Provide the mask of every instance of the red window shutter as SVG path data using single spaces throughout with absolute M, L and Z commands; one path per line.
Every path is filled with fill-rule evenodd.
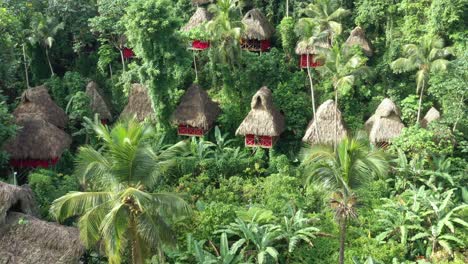
M 255 136 L 251 134 L 249 134 L 245 136 L 245 145 L 248 146 L 255 146 Z
M 262 136 L 260 140 L 260 142 L 261 146 L 267 148 L 271 148 L 273 145 L 273 138 L 269 136 Z

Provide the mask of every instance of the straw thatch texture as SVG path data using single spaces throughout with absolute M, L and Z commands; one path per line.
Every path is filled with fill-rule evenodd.
M 89 82 L 86 88 L 86 94 L 90 97 L 91 105 L 91 110 L 95 113 L 99 114 L 100 119 L 112 120 L 112 115 L 108 106 L 106 102 L 102 96 L 99 92 L 98 84 L 96 82 L 92 81 L 90 82 Z
M 280 135 L 285 129 L 285 123 L 284 116 L 273 106 L 272 94 L 271 90 L 266 87 L 262 87 L 253 97 L 251 103 L 251 110 L 239 127 L 236 132 L 236 135 L 244 135 L 251 134 L 259 136 L 270 136 L 275 137 Z
M 337 109 L 335 104 L 333 100 L 328 100 L 319 106 L 316 112 L 316 117 L 310 122 L 306 131 L 305 135 L 302 140 L 307 143 L 312 144 L 333 144 L 335 139 L 335 130 L 336 128 L 337 142 L 347 136 L 347 132 L 342 116 L 341 111 Z M 335 124 L 335 116 L 337 121 Z
M 401 113 L 397 106 L 389 99 L 385 98 L 377 108 L 375 114 L 368 119 L 365 124 L 367 132 L 368 131 L 371 142 L 375 144 L 380 143 L 388 143 L 393 138 L 398 136 L 401 132 L 404 126 L 400 118 Z
M 426 126 L 427 128 L 428 124 L 434 121 L 439 119 L 440 117 L 440 113 L 436 108 L 432 107 L 431 108 L 430 110 L 429 110 L 421 121 L 421 127 L 425 128 Z
M 242 21 L 245 26 L 244 38 L 248 39 L 261 40 L 266 40 L 271 38 L 275 31 L 274 27 L 262 13 L 257 9 L 252 9 L 246 13 Z
M 201 5 L 205 4 L 212 3 L 215 1 L 213 0 L 192 0 L 192 4 L 195 5 Z
M 5 145 L 5 149 L 10 155 L 12 159 L 26 160 L 28 159 L 47 160 L 60 157 L 64 150 L 68 148 L 72 141 L 71 137 L 66 133 L 52 124 L 42 119 L 42 115 L 23 114 L 18 116 L 16 122 L 21 128 L 15 137 L 7 141 Z
M 212 18 L 212 14 L 208 12 L 206 8 L 200 7 L 198 7 L 196 11 L 192 16 L 188 22 L 183 28 L 182 26 L 182 31 L 186 31 L 187 32 L 211 20 Z
M 186 92 L 182 98 L 180 103 L 176 109 L 173 115 L 172 119 L 173 123 L 179 125 L 179 124 L 188 125 L 192 127 L 201 128 L 205 131 L 209 130 L 212 126 L 221 111 L 217 103 L 213 102 L 205 90 L 203 90 L 198 84 L 193 84 Z
M 331 48 L 330 44 L 328 42 L 320 41 L 322 42 L 317 42 L 312 45 L 309 45 L 307 41 L 303 40 L 304 41 L 300 41 L 297 43 L 295 51 L 297 55 L 312 54 L 319 54 L 321 49 L 327 49 Z
M 12 114 L 16 117 L 22 114 L 33 114 L 40 115 L 43 119 L 56 126 L 60 128 L 65 128 L 68 120 L 66 113 L 52 100 L 45 86 L 40 86 L 28 89 L 23 93 L 21 98 L 21 102 Z
M 0 227 L 6 222 L 6 218 L 9 211 L 15 211 L 33 215 L 36 214 L 37 210 L 32 190 L 26 185 L 20 187 L 20 186 L 11 185 L 6 183 L 0 182 Z
M 149 96 L 147 88 L 141 84 L 133 84 L 129 97 L 127 106 L 124 109 L 121 114 L 121 118 L 131 118 L 133 117 L 140 122 L 146 119 L 155 119 L 155 112 L 152 106 L 151 100 Z
M 348 46 L 352 46 L 357 45 L 361 47 L 366 56 L 371 56 L 373 55 L 373 51 L 368 40 L 367 39 L 365 35 L 365 33 L 362 28 L 358 26 L 352 30 L 350 35 L 348 38 L 345 43 Z
M 84 253 L 85 249 L 79 238 L 79 232 L 77 228 L 64 226 L 40 220 L 32 216 L 16 212 L 11 212 L 7 215 L 5 225 L 0 226 L 0 263 L 25 264 L 33 263 L 37 264 L 68 263 L 79 263 L 79 259 Z

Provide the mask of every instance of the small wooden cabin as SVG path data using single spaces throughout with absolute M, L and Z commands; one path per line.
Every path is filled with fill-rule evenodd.
M 155 112 L 152 105 L 151 99 L 149 96 L 147 88 L 141 84 L 132 84 L 132 86 L 126 107 L 125 107 L 120 116 L 120 118 L 134 118 L 138 121 L 142 122 L 146 119 L 155 119 Z
M 192 16 L 188 22 L 182 29 L 182 31 L 188 32 L 199 27 L 205 23 L 206 23 L 212 19 L 212 14 L 208 12 L 206 8 L 202 7 L 198 7 L 196 11 Z M 193 39 L 189 49 L 194 50 L 204 50 L 209 48 L 210 46 L 210 42 L 205 40 L 199 40 L 195 39 L 194 41 Z
M 172 122 L 178 126 L 178 135 L 187 136 L 202 136 L 210 130 L 213 126 L 213 125 L 221 111 L 217 103 L 211 100 L 207 92 L 201 88 L 198 84 L 192 84 L 183 96 L 180 103 L 176 109 L 172 117 Z
M 369 135 L 370 141 L 375 145 L 382 146 L 386 146 L 390 143 L 392 139 L 400 135 L 401 132 L 404 127 L 404 125 L 400 119 L 401 113 L 399 109 L 395 104 L 395 103 L 388 98 L 385 98 L 380 104 L 377 108 L 374 114 L 366 121 L 365 126 L 367 131 Z
M 261 12 L 259 9 L 252 9 L 246 13 L 242 21 L 245 27 L 245 31 L 241 41 L 241 45 L 243 49 L 250 51 L 259 52 L 266 52 L 271 48 L 271 44 L 270 39 L 273 35 L 275 31 L 275 28 Z
M 41 167 L 46 168 L 55 165 L 58 161 L 65 149 L 69 148 L 72 141 L 71 137 L 66 133 L 54 125 L 43 119 L 41 115 L 29 114 L 22 114 L 16 117 L 16 124 L 21 128 L 14 138 L 9 139 L 6 143 L 4 149 L 10 156 L 10 165 L 13 167 L 33 167 L 31 168 Z
M 318 108 L 316 112 L 316 116 L 312 119 L 308 126 L 305 134 L 302 140 L 304 142 L 312 145 L 317 144 L 325 144 L 330 145 L 334 143 L 335 139 L 335 131 L 336 133 L 336 139 L 338 143 L 340 141 L 347 136 L 347 132 L 345 124 L 342 118 L 341 112 L 336 106 L 333 100 L 328 100 L 321 104 Z
M 63 109 L 58 106 L 52 99 L 49 94 L 46 86 L 37 86 L 39 87 L 30 88 L 23 92 L 20 103 L 13 113 L 16 118 L 21 115 L 28 114 L 39 115 L 43 119 L 59 128 L 64 129 L 69 119 Z
M 421 127 L 426 128 L 430 123 L 439 119 L 440 119 L 440 113 L 436 108 L 432 107 L 431 108 L 426 114 L 422 120 L 420 121 Z
M 352 30 L 350 35 L 347 40 L 346 39 L 345 45 L 351 47 L 356 45 L 360 47 L 366 56 L 370 57 L 373 55 L 373 51 L 371 47 L 370 43 L 367 39 L 364 30 L 360 27 L 358 26 Z
M 94 113 L 98 114 L 101 121 L 101 123 L 106 124 L 112 120 L 112 115 L 109 107 L 104 98 L 99 91 L 99 88 L 97 83 L 93 81 L 92 81 L 87 84 L 86 91 L 86 93 L 90 99 L 90 105 L 91 109 Z
M 320 66 L 323 65 L 324 61 L 320 59 L 317 58 L 319 53 L 319 49 L 327 49 L 331 47 L 328 43 L 324 42 L 315 43 L 314 45 L 310 45 L 307 41 L 304 40 L 297 43 L 295 51 L 298 56 L 299 54 L 299 67 L 302 69 L 311 68 L 315 68 Z
M 237 130 L 235 135 L 240 135 L 245 137 L 245 145 L 248 147 L 253 147 L 272 148 L 274 144 L 285 129 L 285 123 L 284 116 L 277 110 L 273 104 L 272 94 L 271 90 L 266 87 L 262 87 L 253 97 L 251 103 L 251 109 Z

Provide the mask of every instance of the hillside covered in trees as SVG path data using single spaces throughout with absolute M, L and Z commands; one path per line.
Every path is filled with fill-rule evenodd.
M 237 264 L 304 263 L 325 264 L 418 263 L 457 264 L 468 263 L 468 61 L 467 0 L 28 0 L 1 0 L 0 5 L 0 263 L 168 263 Z

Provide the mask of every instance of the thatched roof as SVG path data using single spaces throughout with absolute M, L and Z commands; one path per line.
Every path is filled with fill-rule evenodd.
M 37 210 L 36 205 L 34 199 L 34 195 L 31 189 L 26 185 L 22 186 L 18 186 L 12 185 L 6 183 L 0 182 L 0 227 L 5 224 L 7 215 L 9 211 L 13 210 L 33 215 L 36 214 Z
M 66 133 L 52 124 L 42 119 L 42 115 L 25 114 L 17 116 L 16 122 L 21 128 L 15 137 L 7 141 L 5 145 L 5 149 L 10 155 L 12 159 L 18 159 L 22 160 L 31 159 L 46 160 L 58 157 L 60 157 L 64 150 L 68 148 L 72 141 L 71 137 Z
M 429 110 L 421 121 L 421 127 L 427 127 L 427 125 L 433 121 L 438 120 L 440 117 L 440 113 L 436 108 L 432 107 L 431 108 L 430 110 Z
M 323 41 L 317 42 L 312 45 L 309 44 L 308 41 L 304 40 L 297 43 L 295 51 L 297 55 L 310 54 L 319 54 L 321 49 L 327 49 L 331 48 L 330 44 L 327 42 Z
M 124 109 L 121 114 L 121 118 L 130 118 L 135 117 L 139 121 L 143 121 L 148 118 L 149 119 L 155 119 L 155 112 L 152 106 L 151 99 L 149 96 L 147 88 L 141 84 L 133 84 L 129 97 L 127 106 Z
M 99 114 L 100 119 L 105 119 L 110 120 L 112 119 L 112 115 L 110 111 L 109 107 L 99 91 L 99 88 L 97 83 L 93 81 L 89 82 L 86 88 L 86 94 L 90 97 L 91 105 L 91 110 L 95 113 Z
M 385 98 L 377 108 L 374 115 L 369 118 L 365 124 L 367 132 L 368 131 L 371 142 L 375 143 L 386 142 L 390 142 L 391 139 L 398 136 L 401 132 L 404 126 L 400 118 L 401 113 L 397 106 L 389 99 Z
M 339 141 L 345 137 L 346 137 L 347 133 L 341 112 L 336 106 L 333 100 L 328 100 L 319 106 L 316 112 L 316 117 L 310 122 L 306 131 L 305 135 L 302 140 L 305 142 L 312 144 L 333 144 L 335 137 L 335 130 L 336 128 L 337 141 Z M 335 116 L 337 121 L 335 124 Z
M 45 120 L 51 123 L 60 128 L 65 128 L 68 120 L 66 113 L 52 100 L 45 86 L 37 86 L 39 87 L 29 88 L 23 93 L 21 98 L 21 102 L 18 106 L 13 113 L 15 117 L 22 114 L 34 114 L 39 115 Z
M 266 40 L 271 38 L 275 31 L 275 28 L 261 12 L 259 9 L 254 8 L 246 13 L 242 21 L 245 26 L 244 38 L 250 39 L 261 40 Z
M 271 90 L 266 87 L 262 87 L 253 97 L 251 103 L 251 110 L 236 131 L 236 135 L 243 135 L 252 134 L 260 136 L 279 136 L 285 129 L 285 123 L 284 116 L 273 106 L 272 94 Z
M 195 5 L 201 5 L 205 4 L 212 3 L 215 1 L 213 0 L 192 0 L 192 4 Z
M 178 124 L 182 124 L 204 129 L 205 131 L 209 129 L 215 121 L 217 117 L 221 111 L 217 103 L 213 102 L 205 90 L 203 90 L 198 84 L 193 84 L 186 92 L 181 99 L 181 101 L 174 113 L 172 119 L 173 123 Z
M 365 33 L 361 27 L 358 26 L 352 30 L 350 35 L 346 41 L 345 44 L 348 46 L 352 46 L 357 45 L 361 47 L 366 56 L 372 56 L 373 52 L 369 42 L 366 38 Z
M 200 7 L 198 7 L 196 11 L 192 16 L 186 25 L 182 27 L 182 31 L 189 31 L 211 20 L 212 18 L 212 14 L 208 12 L 206 8 Z

